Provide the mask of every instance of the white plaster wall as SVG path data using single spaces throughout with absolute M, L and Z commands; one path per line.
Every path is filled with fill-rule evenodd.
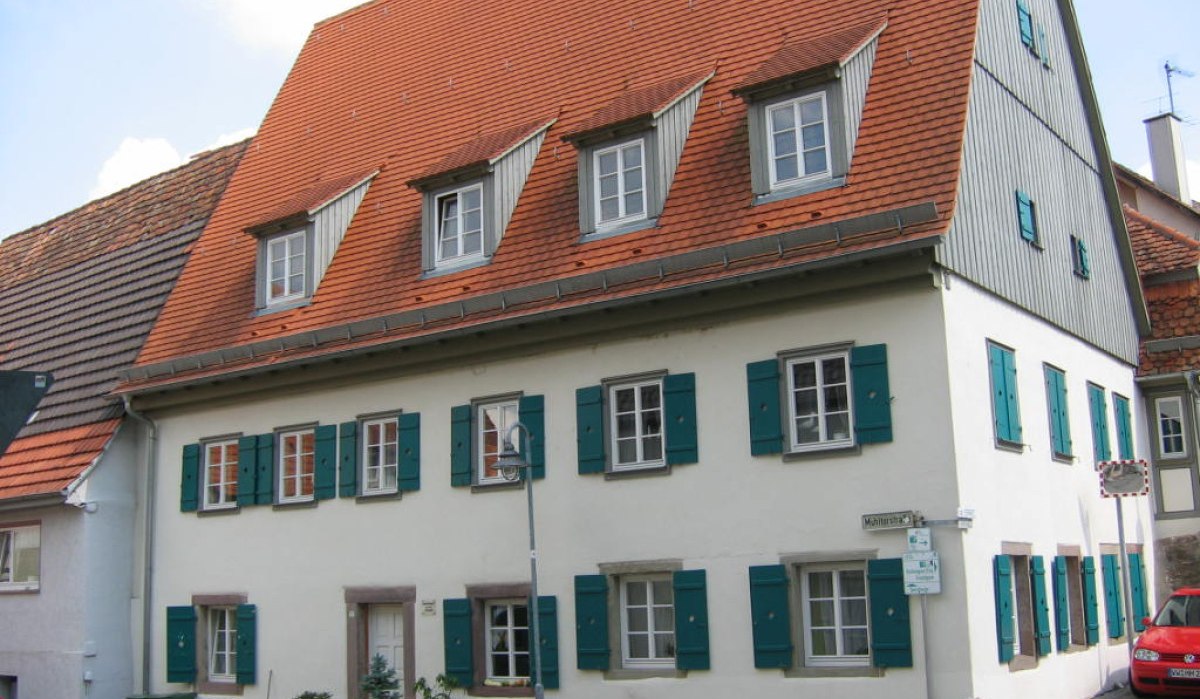
M 0 593 L 0 675 L 17 676 L 20 699 L 70 699 L 82 696 L 82 644 L 84 633 L 84 591 L 85 579 L 80 570 L 86 556 L 82 513 L 71 507 L 61 505 L 42 508 L 0 512 L 0 525 L 35 521 L 41 524 L 40 590 L 35 593 Z
M 193 593 L 243 592 L 259 609 L 258 685 L 246 688 L 245 697 L 264 697 L 270 679 L 273 697 L 290 697 L 307 689 L 345 693 L 345 630 L 343 586 L 416 585 L 418 600 L 437 600 L 438 616 L 416 618 L 416 674 L 431 677 L 443 670 L 441 599 L 464 596 L 464 584 L 526 581 L 528 575 L 524 494 L 519 491 L 476 493 L 449 485 L 450 407 L 480 396 L 517 390 L 546 395 L 547 477 L 536 488 L 542 590 L 558 597 L 562 696 L 676 698 L 734 696 L 749 691 L 755 696 L 924 697 L 925 685 L 919 605 L 912 602 L 915 669 L 888 669 L 885 679 L 784 679 L 780 672 L 753 669 L 747 566 L 779 562 L 781 554 L 874 548 L 882 558 L 899 556 L 906 547 L 901 532 L 862 532 L 860 514 L 915 509 L 934 517 L 953 517 L 957 503 L 940 295 L 927 281 L 921 288 L 877 292 L 859 299 L 813 301 L 807 306 L 590 346 L 549 350 L 539 355 L 493 363 L 482 360 L 440 370 L 311 392 L 297 391 L 161 415 L 152 689 L 167 690 L 163 652 L 165 606 L 189 603 Z M 330 425 L 364 413 L 397 408 L 422 414 L 422 489 L 395 502 L 324 501 L 314 508 L 275 511 L 262 505 L 223 517 L 178 512 L 181 446 L 213 434 L 268 432 L 278 426 L 317 420 Z M 895 442 L 865 447 L 860 455 L 784 462 L 780 457 L 749 457 L 745 365 L 788 349 L 848 340 L 888 344 Z M 680 679 L 603 681 L 599 673 L 575 671 L 573 575 L 597 572 L 597 563 L 681 557 L 684 567 L 707 569 L 712 670 Z M 610 377 L 656 369 L 697 373 L 700 463 L 675 468 L 669 476 L 618 480 L 576 474 L 575 389 Z M 957 529 L 934 535 L 943 559 L 945 592 L 929 601 L 931 662 L 939 697 L 966 697 L 970 668 L 963 608 L 967 598 Z
M 1116 434 L 1111 399 L 1113 390 L 1131 399 L 1132 415 L 1141 416 L 1140 398 L 1134 386 L 1132 367 L 979 289 L 961 278 L 952 277 L 945 293 L 949 365 L 956 370 L 951 385 L 955 455 L 959 468 L 962 504 L 976 509 L 975 527 L 964 537 L 971 640 L 970 658 L 975 670 L 974 697 L 1030 696 L 1089 697 L 1102 685 L 1124 677 L 1128 657 L 1125 642 L 1110 646 L 1104 632 L 1104 606 L 1100 599 L 1101 645 L 1086 651 L 1064 654 L 1054 651 L 1031 670 L 1015 672 L 998 662 L 991 562 L 1004 541 L 1031 543 L 1034 555 L 1045 556 L 1047 569 L 1060 544 L 1080 546 L 1082 554 L 1097 557 L 1097 591 L 1103 591 L 1099 570 L 1099 544 L 1118 542 L 1114 501 L 1101 498 L 1092 457 L 1092 440 L 1086 381 L 1105 386 L 1111 448 L 1116 454 Z M 1021 453 L 995 447 L 986 342 L 990 339 L 1015 349 L 1021 422 L 1026 446 Z M 1043 377 L 1043 363 L 1051 363 L 1066 373 L 1074 463 L 1064 463 L 1051 459 L 1048 410 Z M 1150 543 L 1152 514 L 1146 498 L 1124 504 L 1127 543 Z M 1136 417 L 1136 455 L 1146 455 L 1145 424 Z M 1153 556 L 1145 556 L 1148 582 L 1154 579 Z

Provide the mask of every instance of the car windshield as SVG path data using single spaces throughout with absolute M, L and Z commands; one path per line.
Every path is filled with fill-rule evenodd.
M 1169 598 L 1154 621 L 1155 626 L 1200 627 L 1200 595 L 1176 595 Z

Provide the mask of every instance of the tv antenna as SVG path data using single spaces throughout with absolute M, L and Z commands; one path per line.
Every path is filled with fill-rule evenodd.
M 1173 115 L 1175 112 L 1175 107 L 1172 83 L 1172 75 L 1175 74 L 1185 77 L 1194 77 L 1194 73 L 1171 64 L 1168 60 L 1164 65 L 1164 69 L 1166 76 L 1169 97 L 1170 111 Z

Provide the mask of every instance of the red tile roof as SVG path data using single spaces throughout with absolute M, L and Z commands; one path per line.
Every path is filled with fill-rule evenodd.
M 887 22 L 883 16 L 873 21 L 841 29 L 819 36 L 809 37 L 801 36 L 789 40 L 770 58 L 749 75 L 734 90 L 739 91 L 824 68 L 843 65 L 884 29 Z
M 977 20 L 977 0 L 762 0 L 758 2 L 648 3 L 629 0 L 598 2 L 551 0 L 477 4 L 466 23 L 452 0 L 378 0 L 316 26 L 199 243 L 137 362 L 143 367 L 197 354 L 481 296 L 701 249 L 766 238 L 801 228 L 929 202 L 937 204 L 937 221 L 809 246 L 792 256 L 765 255 L 745 265 L 766 268 L 843 255 L 944 233 L 954 211 Z M 730 92 L 790 41 L 872 24 L 886 14 L 889 23 L 881 38 L 846 186 L 752 207 L 745 103 Z M 657 227 L 585 243 L 579 239 L 576 149 L 558 139 L 577 129 L 631 85 L 661 85 L 705 66 L 718 66 L 706 87 Z M 405 185 L 447 157 L 447 144 L 464 143 L 493 124 L 530 123 L 550 113 L 559 115 L 538 155 L 509 225 L 489 265 L 427 278 L 421 267 L 421 194 Z M 255 315 L 255 249 L 239 231 L 318 179 L 381 167 L 310 305 L 267 315 Z M 592 294 L 593 300 L 640 294 L 738 273 L 718 267 L 690 274 L 667 275 Z M 579 301 L 554 297 L 460 319 L 459 326 L 562 308 Z M 334 344 L 257 356 L 238 365 L 244 368 L 343 349 Z M 388 328 L 373 343 L 428 335 L 428 327 Z
M 1144 278 L 1151 275 L 1190 269 L 1195 270 L 1200 262 L 1200 242 L 1143 214 L 1128 206 L 1124 206 L 1123 211 L 1137 262 L 1139 274 Z
M 478 136 L 468 141 L 449 153 L 440 161 L 413 180 L 410 184 L 471 167 L 493 163 L 496 159 L 523 143 L 539 131 L 549 126 L 554 119 L 540 119 L 496 132 Z
M 653 116 L 709 78 L 713 74 L 706 72 L 698 72 L 651 85 L 623 92 L 615 97 L 606 105 L 579 124 L 571 131 L 562 136 L 563 140 L 571 140 L 590 132 L 615 126 L 623 123 Z
M 311 214 L 376 174 L 377 170 L 371 169 L 316 183 L 286 200 L 256 223 L 250 224 L 247 228 L 252 229 L 300 214 Z
M 100 456 L 122 422 L 118 418 L 25 437 L 18 437 L 0 457 L 0 498 L 9 499 L 27 496 L 57 493 L 70 484 Z

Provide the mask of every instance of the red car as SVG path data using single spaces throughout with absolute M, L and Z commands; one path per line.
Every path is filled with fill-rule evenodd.
M 1130 667 L 1130 683 L 1135 696 L 1200 696 L 1200 588 L 1181 588 L 1172 594 L 1153 619 L 1143 619 L 1147 629 L 1136 639 Z

